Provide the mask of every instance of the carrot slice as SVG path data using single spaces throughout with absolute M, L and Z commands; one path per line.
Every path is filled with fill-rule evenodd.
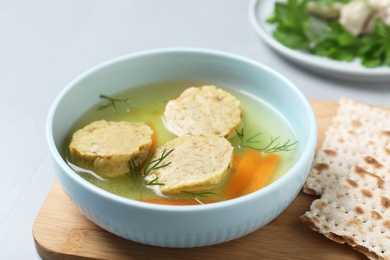
M 280 161 L 280 157 L 278 154 L 272 153 L 268 153 L 260 163 L 259 167 L 258 167 L 249 183 L 248 184 L 243 190 L 241 195 L 245 195 L 253 192 L 258 190 L 262 188 L 268 184 L 274 171 L 277 166 L 278 162 Z
M 234 155 L 233 160 L 233 168 L 234 172 L 236 170 L 241 159 L 241 157 L 237 155 Z
M 245 187 L 248 185 L 262 158 L 260 153 L 257 150 L 249 149 L 242 157 L 239 162 L 225 190 L 224 195 L 226 199 L 231 199 L 240 196 Z
M 142 202 L 157 204 L 166 205 L 173 205 L 177 206 L 192 205 L 202 205 L 194 199 L 182 199 L 166 198 L 160 197 L 162 198 L 154 198 L 142 199 Z M 217 201 L 209 199 L 202 199 L 204 198 L 200 199 L 203 202 L 201 203 L 207 204 L 217 202 Z

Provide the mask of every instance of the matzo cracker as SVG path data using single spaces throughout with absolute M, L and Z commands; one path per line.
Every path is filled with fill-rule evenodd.
M 317 231 L 332 240 L 339 243 L 348 243 L 351 247 L 360 252 L 365 254 L 369 259 L 390 259 L 390 175 L 389 171 L 384 179 L 357 166 L 351 170 L 348 177 L 343 177 L 336 183 L 332 189 L 326 189 L 320 199 L 315 200 L 312 204 L 310 210 L 299 218 L 310 226 L 313 230 Z
M 330 187 L 341 178 L 348 175 L 351 168 L 355 165 L 359 165 L 375 174 L 382 160 L 389 160 L 390 152 L 390 112 L 386 110 L 369 106 L 368 105 L 344 98 L 339 103 L 339 107 L 337 115 L 333 119 L 333 124 L 326 133 L 324 141 L 321 148 L 316 154 L 314 160 L 312 169 L 308 177 L 303 189 L 305 193 L 316 195 L 321 195 L 326 187 Z
M 370 259 L 390 259 L 390 111 L 373 107 L 347 99 L 341 99 L 338 114 L 334 117 L 333 124 L 326 133 L 324 142 L 315 157 L 312 170 L 303 189 L 307 193 L 321 195 L 321 197 L 313 202 L 309 210 L 299 218 L 314 230 L 339 243 L 347 243 L 356 250 L 363 253 Z

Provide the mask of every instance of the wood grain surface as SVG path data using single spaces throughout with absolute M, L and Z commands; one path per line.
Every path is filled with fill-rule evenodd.
M 83 216 L 73 205 L 61 189 L 59 184 L 55 182 L 33 225 L 33 235 L 37 251 L 43 259 L 198 259 L 302 259 L 336 259 L 341 260 L 366 259 L 366 257 L 345 245 L 338 244 L 311 230 L 298 221 L 298 217 L 309 209 L 311 203 L 315 198 L 301 192 L 293 202 L 280 216 L 264 227 L 244 237 L 225 243 L 208 247 L 181 249 L 163 248 L 144 245 L 120 238 L 98 227 Z M 319 130 L 318 142 L 317 147 L 323 142 L 324 134 L 337 110 L 337 103 L 317 100 L 310 100 L 316 114 Z

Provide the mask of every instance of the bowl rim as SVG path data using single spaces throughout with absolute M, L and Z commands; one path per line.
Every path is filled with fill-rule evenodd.
M 146 50 L 127 54 L 107 60 L 92 67 L 80 74 L 66 85 L 58 94 L 55 98 L 49 109 L 46 120 L 46 140 L 49 148 L 49 152 L 59 167 L 74 181 L 78 183 L 89 192 L 93 193 L 103 198 L 107 198 L 121 204 L 152 210 L 176 212 L 181 212 L 204 211 L 228 207 L 247 201 L 254 200 L 263 194 L 271 192 L 275 187 L 287 181 L 293 173 L 302 168 L 306 160 L 311 159 L 315 148 L 317 137 L 317 126 L 314 112 L 308 100 L 298 88 L 293 83 L 280 73 L 261 63 L 239 55 L 218 50 L 202 48 L 182 47 L 172 47 L 170 48 L 161 48 Z M 211 55 L 220 58 L 227 58 L 233 60 L 237 60 L 258 67 L 274 75 L 284 81 L 294 92 L 301 102 L 307 112 L 309 127 L 312 129 L 308 138 L 307 146 L 303 149 L 299 159 L 287 172 L 276 181 L 257 191 L 247 195 L 232 199 L 215 203 L 200 205 L 186 205 L 182 206 L 162 205 L 142 202 L 130 199 L 111 193 L 96 186 L 81 177 L 70 168 L 60 154 L 55 144 L 52 129 L 53 122 L 56 111 L 64 95 L 70 91 L 77 83 L 87 76 L 112 65 L 127 60 L 147 56 L 167 54 L 173 53 Z

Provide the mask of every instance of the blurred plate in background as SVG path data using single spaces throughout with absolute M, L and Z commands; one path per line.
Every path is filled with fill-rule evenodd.
M 390 68 L 388 67 L 367 68 L 361 65 L 359 60 L 355 60 L 352 62 L 344 62 L 332 60 L 325 57 L 315 56 L 305 52 L 288 48 L 283 45 L 273 38 L 272 33 L 274 25 L 269 24 L 265 21 L 272 15 L 276 0 L 251 0 L 249 8 L 249 14 L 251 23 L 258 35 L 270 46 L 279 53 L 287 58 L 309 70 L 331 77 L 348 80 L 364 82 L 381 82 L 390 81 Z

